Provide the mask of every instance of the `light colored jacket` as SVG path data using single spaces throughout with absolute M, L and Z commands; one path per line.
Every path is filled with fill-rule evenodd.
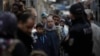
M 69 27 L 66 25 L 64 25 L 64 32 L 67 37 L 69 32 Z
M 60 34 L 58 35 L 61 35 L 61 40 L 62 40 L 66 37 L 68 36 L 69 31 L 69 27 L 66 25 L 63 26 L 65 27 L 60 26 L 59 28 L 60 32 L 59 30 Z
M 92 22 L 91 25 L 93 33 L 93 44 L 94 42 L 93 47 L 93 52 L 94 52 L 96 56 L 100 56 L 100 27 L 96 25 L 96 24 Z

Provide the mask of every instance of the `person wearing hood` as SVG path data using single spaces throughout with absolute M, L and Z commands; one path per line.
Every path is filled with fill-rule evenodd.
M 41 23 L 45 26 L 45 25 L 47 22 L 47 18 L 48 14 L 44 13 L 41 14 L 42 19 Z
M 70 12 L 72 19 L 71 17 L 72 21 L 71 19 L 72 24 L 70 28 L 69 29 L 69 42 L 68 40 L 69 44 L 68 42 L 69 46 L 69 51 L 68 52 L 69 56 L 92 56 L 92 49 L 93 45 L 92 38 L 92 32 L 91 25 L 88 19 L 87 20 L 87 15 L 86 14 L 83 6 L 79 3 L 75 4 L 73 4 L 69 10 L 70 10 Z
M 53 16 L 48 16 L 47 21 L 47 23 L 45 27 L 47 37 L 50 38 L 51 42 L 52 50 L 51 48 L 52 53 L 51 51 L 51 56 L 59 56 L 59 37 L 56 31 L 56 29 L 53 18 L 51 17 Z
M 18 39 L 17 38 L 16 32 L 17 28 L 17 20 L 16 16 L 12 13 L 8 12 L 1 12 L 0 15 L 0 56 L 28 56 L 27 51 L 24 44 Z

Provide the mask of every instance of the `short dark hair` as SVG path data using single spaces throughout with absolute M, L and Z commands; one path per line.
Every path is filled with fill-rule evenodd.
M 44 28 L 43 24 L 39 23 L 36 25 L 36 29 L 39 28 Z
M 42 17 L 42 19 L 47 19 L 47 17 Z
M 53 15 L 53 20 L 55 17 L 60 19 L 61 18 L 57 15 Z
M 71 14 L 73 14 L 76 19 L 80 19 L 78 18 L 82 19 L 87 20 L 87 16 L 85 12 L 84 6 L 80 3 L 75 3 L 77 4 L 74 4 L 71 6 L 69 10 Z
M 32 14 L 26 11 L 22 13 L 18 16 L 18 22 L 21 21 L 24 23 L 28 20 L 27 19 L 31 17 L 32 18 L 34 17 L 31 15 Z

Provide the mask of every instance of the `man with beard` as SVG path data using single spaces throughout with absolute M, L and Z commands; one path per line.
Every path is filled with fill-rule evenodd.
M 62 38 L 61 35 L 62 37 L 61 33 L 62 31 L 61 30 L 60 21 L 60 17 L 57 15 L 53 15 L 53 17 L 51 18 L 53 18 L 56 29 L 58 36 L 59 36 L 59 40 L 63 39 Z

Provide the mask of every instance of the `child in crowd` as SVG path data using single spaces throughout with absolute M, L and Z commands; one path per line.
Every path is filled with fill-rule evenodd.
M 36 29 L 37 33 L 36 31 L 33 35 L 33 40 L 34 50 L 41 50 L 45 52 L 49 55 L 50 53 L 50 49 L 51 51 L 50 46 L 51 46 L 50 43 L 51 41 L 50 40 L 46 35 L 44 30 L 44 26 L 43 25 L 39 23 L 39 24 L 36 25 Z

